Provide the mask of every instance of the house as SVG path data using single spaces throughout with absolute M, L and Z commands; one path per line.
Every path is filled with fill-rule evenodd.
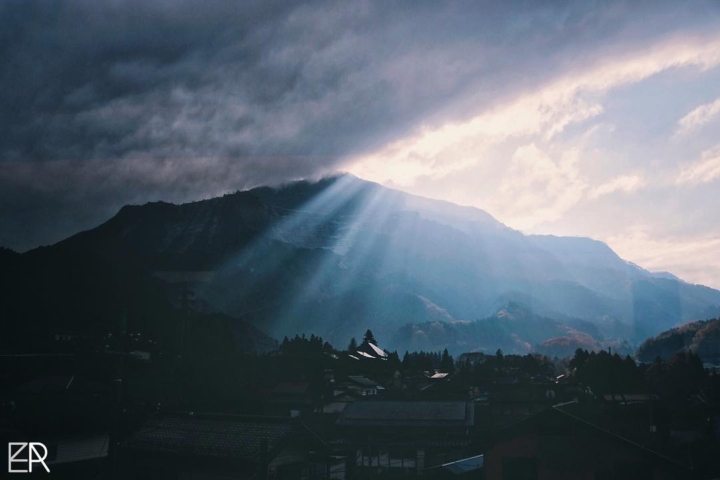
M 112 422 L 109 408 L 112 404 L 112 394 L 107 385 L 98 384 L 82 376 L 71 374 L 57 374 L 32 379 L 19 385 L 9 393 L 0 430 L 0 443 L 7 445 L 11 442 L 41 442 L 47 450 L 45 462 L 54 478 L 92 478 L 106 468 L 110 453 Z
M 296 417 L 307 414 L 313 410 L 313 397 L 310 383 L 305 381 L 288 382 L 279 382 L 272 390 L 268 398 L 268 403 L 269 413 L 274 415 Z
M 636 393 L 611 393 L 599 396 L 599 400 L 608 404 L 622 405 L 645 404 L 652 402 L 656 402 L 660 400 L 659 396 L 654 394 Z
M 334 390 L 333 397 L 324 403 L 322 407 L 322 413 L 341 413 L 346 408 L 348 404 L 361 399 L 356 393 L 343 390 Z
M 573 385 L 549 383 L 541 384 L 533 383 L 529 384 L 504 384 L 488 386 L 488 390 L 476 391 L 482 394 L 474 397 L 475 405 L 482 406 L 486 411 L 487 421 L 483 423 L 483 427 L 496 428 L 511 424 L 550 408 L 554 405 L 573 400 L 583 395 Z
M 388 356 L 386 352 L 373 343 L 367 342 L 363 342 L 358 348 L 355 355 L 361 358 L 374 359 L 387 360 Z
M 0 442 L 4 445 L 14 442 L 26 443 L 31 442 L 40 442 L 47 450 L 47 455 L 43 462 L 51 472 L 49 477 L 63 479 L 94 478 L 101 472 L 107 470 L 107 463 L 109 455 L 110 436 L 107 430 L 103 432 L 73 431 L 68 428 L 67 432 L 49 431 L 25 431 L 17 429 L 0 428 Z M 46 474 L 42 465 L 36 463 L 35 467 L 42 475 Z M 4 457 L 4 466 L 8 469 L 8 458 Z M 4 454 L 8 451 L 6 446 Z M 15 468 L 23 468 L 16 465 Z
M 344 381 L 334 383 L 332 389 L 332 398 L 325 402 L 322 409 L 322 413 L 339 413 L 343 411 L 349 403 L 369 397 L 374 397 L 381 395 L 385 392 L 385 388 L 377 382 L 371 379 L 361 375 L 348 375 Z
M 377 382 L 369 378 L 362 375 L 348 375 L 346 380 L 333 384 L 333 392 L 336 397 L 341 395 L 348 394 L 357 397 L 369 397 L 376 396 L 383 393 L 386 389 Z
M 635 438 L 629 438 L 602 427 L 586 418 L 579 412 L 580 406 L 573 402 L 555 406 L 487 436 L 484 451 L 484 479 L 551 479 L 558 478 L 569 479 L 679 479 L 692 478 L 692 470 L 687 464 L 670 455 L 657 451 Z
M 151 418 L 140 428 L 125 439 L 120 446 L 120 458 L 118 464 L 122 466 L 121 478 L 150 480 L 155 479 L 225 478 L 230 479 L 258 478 L 289 479 L 297 480 L 327 476 L 332 466 L 332 460 L 327 457 L 325 444 L 297 420 L 286 418 L 256 416 L 206 415 L 186 414 Z
M 469 457 L 470 431 L 474 424 L 474 412 L 472 404 L 459 401 L 416 402 L 404 401 L 359 401 L 348 405 L 336 421 L 339 438 L 337 443 L 342 449 L 335 454 L 342 453 L 347 459 L 347 475 L 360 478 L 366 475 L 415 475 L 423 472 L 426 468 Z
M 354 392 L 362 396 L 375 396 L 384 392 L 385 388 L 377 382 L 362 375 L 349 375 L 346 382 L 336 386 L 335 390 L 343 387 L 347 390 Z
M 427 478 L 434 479 L 451 479 L 458 480 L 471 478 L 476 479 L 482 478 L 484 463 L 484 455 L 481 454 L 449 462 L 426 469 L 424 473 Z

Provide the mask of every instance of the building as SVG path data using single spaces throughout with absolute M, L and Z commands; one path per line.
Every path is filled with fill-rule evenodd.
M 631 439 L 601 427 L 580 415 L 578 403 L 557 405 L 487 436 L 482 450 L 484 455 L 484 478 L 502 480 L 519 479 L 532 480 L 555 479 L 680 479 L 693 478 L 691 468 L 682 461 L 653 449 L 635 439 Z
M 0 443 L 6 446 L 11 442 L 40 442 L 47 448 L 47 455 L 45 462 L 54 478 L 93 478 L 107 467 L 111 443 L 112 421 L 110 411 L 113 396 L 107 386 L 93 382 L 82 376 L 71 374 L 58 374 L 33 379 L 19 385 L 8 395 L 0 420 Z M 9 467 L 6 461 L 4 471 Z
M 184 414 L 180 415 L 151 418 L 139 429 L 130 435 L 121 444 L 118 464 L 122 466 L 121 478 L 150 480 L 157 479 L 244 479 L 248 478 L 269 479 L 289 479 L 298 480 L 310 478 L 327 477 L 332 467 L 332 460 L 326 456 L 326 446 L 318 437 L 294 419 L 276 417 Z
M 367 342 L 363 342 L 358 348 L 354 355 L 360 358 L 387 360 L 388 356 L 386 352 L 373 343 Z
M 312 392 L 310 383 L 305 381 L 298 381 L 296 382 L 280 382 L 272 389 L 267 399 L 267 406 L 268 412 L 274 415 L 283 416 L 296 417 L 310 413 L 313 409 L 314 404 Z
M 419 402 L 397 401 L 358 401 L 347 406 L 336 422 L 338 438 L 335 443 L 335 453 L 344 455 L 347 459 L 348 478 L 363 478 L 374 475 L 415 475 L 424 472 L 426 468 L 450 462 L 471 456 L 470 447 L 470 430 L 474 424 L 474 413 L 472 404 L 458 401 Z

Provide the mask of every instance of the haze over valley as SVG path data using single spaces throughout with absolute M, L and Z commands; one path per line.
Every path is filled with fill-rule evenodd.
M 278 339 L 302 333 L 316 335 L 341 346 L 370 327 L 390 350 L 494 351 L 497 347 L 511 353 L 541 352 L 562 356 L 572 354 L 576 348 L 600 349 L 609 347 L 630 353 L 646 338 L 691 320 L 713 318 L 720 313 L 720 292 L 704 286 L 690 284 L 668 273 L 653 273 L 620 258 L 606 244 L 589 238 L 525 235 L 501 223 L 482 210 L 414 196 L 345 174 L 313 182 L 301 181 L 274 188 L 263 187 L 181 205 L 160 202 L 124 207 L 104 224 L 52 245 L 21 254 L 3 253 L 4 302 L 18 330 L 51 332 L 115 330 L 122 316 L 127 329 L 157 334 L 160 320 L 179 308 L 182 289 L 192 296 L 192 310 L 200 315 L 221 315 Z

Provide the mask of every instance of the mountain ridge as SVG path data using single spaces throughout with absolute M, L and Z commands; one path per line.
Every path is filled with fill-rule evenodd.
M 700 356 L 705 362 L 720 364 L 720 318 L 706 320 L 694 321 L 663 332 L 644 341 L 638 349 L 637 356 L 640 361 L 651 362 L 658 357 L 668 360 L 678 353 L 685 352 L 689 350 Z
M 510 301 L 519 301 L 538 315 L 592 323 L 604 338 L 624 338 L 637 342 L 664 329 L 720 310 L 720 291 L 694 286 L 674 277 L 657 276 L 621 259 L 606 243 L 583 237 L 527 236 L 503 224 L 482 210 L 410 195 L 347 175 L 327 177 L 316 182 L 299 181 L 276 187 L 261 187 L 179 205 L 163 202 L 121 208 L 116 215 L 97 227 L 72 236 L 52 246 L 35 249 L 1 261 L 30 265 L 39 257 L 68 255 L 85 261 L 90 258 L 103 262 L 105 275 L 112 278 L 127 272 L 152 284 L 162 298 L 171 278 L 185 278 L 197 297 L 200 309 L 242 319 L 277 337 L 311 331 L 341 345 L 368 327 L 390 338 L 405 324 L 437 320 L 438 316 L 457 321 L 490 317 Z M 42 266 L 34 265 L 36 275 L 43 275 Z

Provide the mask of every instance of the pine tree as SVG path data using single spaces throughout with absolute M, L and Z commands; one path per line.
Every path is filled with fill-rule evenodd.
M 372 332 L 369 328 L 365 333 L 363 341 L 365 343 L 371 343 L 375 345 L 377 345 L 377 341 L 376 341 Z
M 351 352 L 355 352 L 357 349 L 358 348 L 356 340 L 354 337 L 352 337 L 348 346 L 348 351 Z
M 447 349 L 445 349 L 442 353 L 440 365 L 440 371 L 448 373 L 454 373 L 454 362 Z

